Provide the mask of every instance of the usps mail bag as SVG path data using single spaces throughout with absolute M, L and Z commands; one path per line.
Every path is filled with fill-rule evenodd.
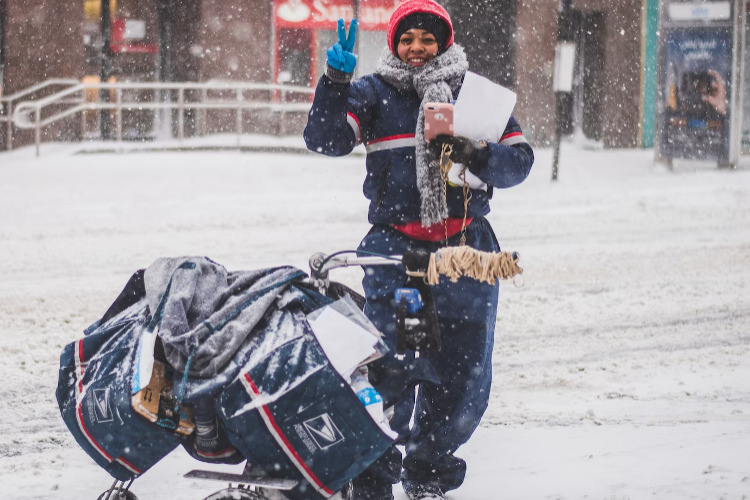
M 271 312 L 258 327 L 257 333 L 248 349 L 248 356 L 237 378 L 224 389 L 217 401 L 218 412 L 234 444 L 251 464 L 262 469 L 270 477 L 300 479 L 302 487 L 289 493 L 290 497 L 307 499 L 323 497 L 330 497 L 363 471 L 389 448 L 393 441 L 375 422 L 345 380 L 332 366 L 314 335 L 304 315 L 310 309 L 292 303 Z
M 141 475 L 180 444 L 179 438 L 172 432 L 153 424 L 134 412 L 131 403 L 131 384 L 136 362 L 136 347 L 140 336 L 151 320 L 143 289 L 143 272 L 139 271 L 133 275 L 123 291 L 104 316 L 85 331 L 83 337 L 65 346 L 61 355 L 58 385 L 56 395 L 63 419 L 76 441 L 94 461 L 116 479 L 126 481 Z

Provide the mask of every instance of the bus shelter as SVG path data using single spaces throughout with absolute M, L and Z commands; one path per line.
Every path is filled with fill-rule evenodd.
M 659 55 L 659 96 L 657 110 L 657 132 L 656 159 L 671 165 L 673 159 L 702 160 L 716 161 L 719 167 L 735 167 L 742 153 L 744 116 L 750 115 L 744 109 L 750 101 L 748 93 L 744 91 L 744 79 L 746 34 L 745 34 L 748 0 L 662 0 L 660 4 Z

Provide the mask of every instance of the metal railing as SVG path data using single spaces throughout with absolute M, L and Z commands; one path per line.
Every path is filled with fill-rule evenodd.
M 170 131 L 174 125 L 179 143 L 185 138 L 186 111 L 195 109 L 197 128 L 204 136 L 206 129 L 204 113 L 208 110 L 225 110 L 235 113 L 234 129 L 238 136 L 242 134 L 244 120 L 243 113 L 249 110 L 266 110 L 280 115 L 280 123 L 284 123 L 285 114 L 292 112 L 300 113 L 309 111 L 314 90 L 306 87 L 246 82 L 218 81 L 200 82 L 169 82 L 82 83 L 76 81 L 75 85 L 40 99 L 31 101 L 23 101 L 12 107 L 12 124 L 21 129 L 34 129 L 35 135 L 36 153 L 38 157 L 44 127 L 80 113 L 82 137 L 85 129 L 86 112 L 108 110 L 113 113 L 114 139 L 120 143 L 123 139 L 123 112 L 128 111 L 152 111 L 154 122 L 159 122 L 159 111 L 176 111 L 176 124 L 169 119 Z M 138 97 L 138 92 L 151 92 L 150 100 Z M 103 91 L 109 94 L 109 101 L 98 98 Z M 29 88 L 24 95 L 32 93 Z M 9 137 L 13 134 L 9 127 Z
M 46 91 L 51 88 L 63 86 L 70 87 L 80 84 L 80 81 L 75 79 L 50 79 L 10 95 L 0 97 L 0 122 L 6 123 L 6 149 L 11 150 L 13 146 L 13 134 L 14 130 L 13 123 L 13 114 L 16 102 L 29 96 Z

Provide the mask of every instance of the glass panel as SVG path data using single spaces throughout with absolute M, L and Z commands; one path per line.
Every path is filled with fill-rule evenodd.
M 309 30 L 299 29 L 283 29 L 279 31 L 278 47 L 279 45 L 279 67 L 278 82 L 293 85 L 309 86 L 310 80 L 310 66 L 311 54 L 310 49 L 311 43 Z
M 364 75 L 374 72 L 378 61 L 384 49 L 387 45 L 386 34 L 382 31 L 362 31 L 358 33 L 359 38 L 358 54 L 357 75 Z
M 355 50 L 357 57 L 357 65 L 355 71 L 357 77 L 374 72 L 379 58 L 387 44 L 385 31 L 360 31 L 357 33 L 358 41 L 358 46 Z M 317 62 L 316 72 L 313 84 L 316 84 L 321 75 L 324 74 L 327 61 L 327 49 L 332 45 L 337 42 L 337 32 L 334 30 L 317 30 L 317 48 L 316 50 Z

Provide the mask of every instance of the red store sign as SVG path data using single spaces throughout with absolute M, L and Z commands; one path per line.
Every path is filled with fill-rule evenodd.
M 343 18 L 348 24 L 354 16 L 354 4 L 352 0 L 274 0 L 274 21 L 277 28 L 294 28 L 335 30 L 338 19 Z M 386 31 L 389 18 L 400 2 L 399 0 L 359 0 L 359 16 L 358 23 L 359 29 L 375 31 Z

